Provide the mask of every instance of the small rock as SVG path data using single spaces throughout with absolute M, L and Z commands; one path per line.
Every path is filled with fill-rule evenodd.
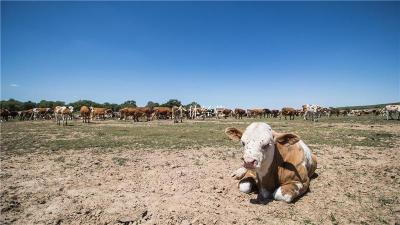
M 191 223 L 187 220 L 183 220 L 181 223 L 181 225 L 190 225 Z

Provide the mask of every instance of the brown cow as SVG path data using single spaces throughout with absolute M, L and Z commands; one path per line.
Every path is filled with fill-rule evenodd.
M 172 109 L 169 107 L 155 107 L 153 108 L 154 112 L 152 116 L 152 120 L 154 118 L 158 119 L 162 118 L 165 119 L 172 118 Z
M 279 115 L 280 111 L 278 110 L 271 110 L 271 114 L 273 118 L 277 118 Z
M 91 112 L 90 108 L 86 106 L 82 106 L 80 109 L 80 114 L 82 118 L 84 124 L 85 123 L 90 123 L 90 116 Z
M 105 120 L 105 117 L 107 109 L 105 108 L 90 107 L 91 115 L 91 119 L 94 120 L 97 116 L 100 120 L 101 119 Z
M 264 115 L 264 110 L 262 109 L 247 109 L 247 117 L 251 117 L 256 118 L 258 115 L 260 118 L 261 119 Z
M 242 119 L 243 115 L 246 115 L 246 111 L 244 109 L 236 108 L 234 110 L 234 114 L 236 119 Z
M 283 108 L 282 108 L 281 112 L 281 116 L 283 115 L 285 119 L 286 121 L 287 119 L 287 117 L 288 115 L 290 120 L 294 120 L 296 114 L 296 110 L 293 108 L 285 107 Z M 280 118 L 281 120 L 281 117 Z
M 150 121 L 151 120 L 151 116 L 154 111 L 154 110 L 148 107 L 135 107 L 137 108 L 133 108 L 133 118 L 135 122 L 139 122 L 139 118 L 144 116 L 146 117 L 146 121 Z
M 3 122 L 4 119 L 4 121 L 8 121 L 9 116 L 10 114 L 9 110 L 5 109 L 0 109 L 0 116 Z

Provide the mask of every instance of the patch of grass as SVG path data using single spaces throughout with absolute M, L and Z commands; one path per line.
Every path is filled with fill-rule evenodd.
M 354 117 L 350 118 L 344 117 L 321 118 L 320 122 L 315 123 L 297 118 L 293 121 L 273 118 L 259 119 L 245 119 L 241 120 L 229 119 L 197 121 L 188 121 L 178 124 L 174 124 L 169 121 L 154 121 L 149 123 L 143 122 L 136 123 L 121 121 L 101 121 L 95 124 L 84 124 L 74 120 L 71 126 L 64 127 L 56 125 L 55 121 L 24 121 L 1 123 L 1 153 L 21 154 L 38 151 L 52 152 L 63 150 L 76 150 L 94 148 L 99 151 L 109 151 L 116 148 L 123 149 L 192 149 L 220 147 L 239 149 L 239 143 L 229 140 L 224 133 L 225 128 L 233 126 L 243 130 L 252 122 L 260 121 L 269 123 L 276 131 L 297 133 L 307 144 L 336 146 L 350 148 L 357 146 L 380 147 L 392 147 L 396 145 L 395 140 L 399 138 L 398 132 L 378 131 L 364 125 L 367 129 L 361 129 L 359 124 L 367 123 L 374 124 L 379 123 L 394 125 L 397 121 L 383 121 L 383 117 L 377 122 L 370 122 L 376 117 Z M 339 126 L 332 122 L 345 123 L 353 122 L 357 129 L 347 126 Z
M 333 225 L 338 225 L 339 223 L 333 214 L 334 213 L 331 213 L 329 218 L 330 218 L 331 221 Z
M 56 159 L 53 160 L 56 162 L 65 162 L 65 157 L 63 156 L 59 156 L 61 157 L 57 157 Z
M 120 166 L 124 166 L 128 160 L 128 159 L 120 157 L 114 157 L 111 159 L 115 162 L 114 163 Z
M 315 223 L 314 223 L 308 218 L 307 218 L 303 220 L 303 223 L 306 224 L 315 225 Z
M 394 199 L 383 196 L 382 196 L 378 198 L 378 201 L 381 205 L 382 206 L 390 205 L 394 203 L 395 201 Z

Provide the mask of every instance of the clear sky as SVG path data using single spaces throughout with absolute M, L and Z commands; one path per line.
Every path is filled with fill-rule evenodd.
M 15 98 L 22 101 L 59 100 L 69 102 L 81 99 L 118 103 L 132 99 L 143 105 L 150 100 L 162 103 L 171 98 L 177 98 L 186 104 L 194 100 L 206 106 L 247 107 L 265 107 L 278 108 L 284 106 L 300 107 L 303 103 L 315 103 L 327 106 L 360 105 L 400 101 L 400 2 L 7 2 L 1 1 L 1 99 Z

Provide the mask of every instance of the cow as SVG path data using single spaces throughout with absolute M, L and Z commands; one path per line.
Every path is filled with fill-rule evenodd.
M 175 123 L 179 123 L 180 120 L 181 124 L 183 122 L 183 118 L 185 114 L 186 110 L 183 106 L 173 106 L 172 109 L 172 115 L 174 122 Z
M 246 111 L 244 109 L 236 108 L 234 110 L 234 115 L 236 119 L 242 119 L 244 114 L 245 115 L 246 115 Z
M 82 120 L 83 123 L 90 123 L 91 111 L 91 109 L 90 108 L 86 106 L 82 106 L 80 109 L 80 113 Z
M 270 118 L 272 115 L 272 113 L 270 109 L 265 108 L 263 109 L 264 113 L 264 119 L 265 117 Z
M 6 109 L 0 109 L 0 113 L 1 121 L 8 121 L 10 115 L 10 111 Z
M 51 115 L 53 112 L 54 111 L 50 108 L 34 108 L 33 107 L 32 112 L 33 110 L 32 119 L 36 120 L 43 119 L 51 119 Z
M 306 120 L 310 119 L 315 122 L 318 121 L 319 117 L 320 117 L 321 107 L 317 105 L 311 105 L 307 104 L 302 106 L 304 114 L 304 120 Z
M 10 116 L 13 120 L 14 119 L 19 115 L 18 111 L 10 111 Z
M 97 118 L 105 120 L 105 117 L 107 109 L 106 108 L 102 108 L 92 107 L 93 106 L 89 107 L 91 112 L 91 118 L 93 121 L 96 117 Z
M 20 111 L 18 112 L 19 116 L 19 119 L 22 120 L 31 120 L 33 116 L 33 109 L 29 109 L 27 110 Z
M 264 115 L 264 110 L 262 109 L 247 109 L 247 116 L 250 117 L 256 118 L 258 115 L 260 118 L 261 119 Z
M 172 118 L 172 109 L 169 107 L 155 107 L 153 108 L 154 112 L 152 116 L 152 119 L 156 118 L 157 119 L 162 119 L 160 118 L 165 119 Z
M 190 106 L 189 109 L 189 118 L 192 119 L 198 119 L 196 118 L 200 117 L 204 120 L 206 116 L 210 116 L 210 114 L 212 111 L 212 110 L 205 108 L 201 107 L 197 107 L 196 105 L 194 106 Z M 216 109 L 214 112 L 215 113 L 217 113 Z
M 289 133 L 279 133 L 274 131 L 268 124 L 260 122 L 256 122 L 249 125 L 244 132 L 232 127 L 226 129 L 225 132 L 228 137 L 235 141 L 240 141 L 244 149 L 242 167 L 235 171 L 232 176 L 240 181 L 238 186 L 241 192 L 248 193 L 254 191 L 258 191 L 258 199 L 263 201 L 272 197 L 276 200 L 283 201 L 289 203 L 302 195 L 308 190 L 311 180 L 317 167 L 317 159 L 308 146 L 297 135 Z
M 279 110 L 271 110 L 271 117 L 276 118 L 279 116 L 280 112 Z
M 56 119 L 57 124 L 60 125 L 61 125 L 61 121 L 63 125 L 67 125 L 67 120 L 72 118 L 73 107 L 71 106 L 56 106 L 54 110 L 54 115 Z
M 154 110 L 148 107 L 137 107 L 132 109 L 135 109 L 130 111 L 133 112 L 133 116 L 134 122 L 139 122 L 139 118 L 144 116 L 145 118 L 146 116 L 146 121 L 150 121 L 151 119 L 152 113 L 153 115 Z
M 215 111 L 217 119 L 221 118 L 219 117 L 221 116 L 226 119 L 228 117 L 233 114 L 233 111 L 231 109 L 223 108 L 218 108 L 216 109 L 215 110 Z
M 296 110 L 293 108 L 285 107 L 283 108 L 282 109 L 280 115 L 281 115 L 280 118 L 280 120 L 283 115 L 285 119 L 286 121 L 287 119 L 287 117 L 288 115 L 290 120 L 294 120 L 296 114 Z
M 330 112 L 328 116 L 329 117 L 333 115 L 336 115 L 338 117 L 340 114 L 340 110 L 338 109 L 332 108 L 331 107 Z
M 400 105 L 386 105 L 383 110 L 384 112 L 385 117 L 386 115 L 386 120 L 389 120 L 389 116 L 391 120 L 392 118 L 393 120 L 393 114 L 396 114 L 397 112 L 397 120 L 399 120 L 400 118 Z

